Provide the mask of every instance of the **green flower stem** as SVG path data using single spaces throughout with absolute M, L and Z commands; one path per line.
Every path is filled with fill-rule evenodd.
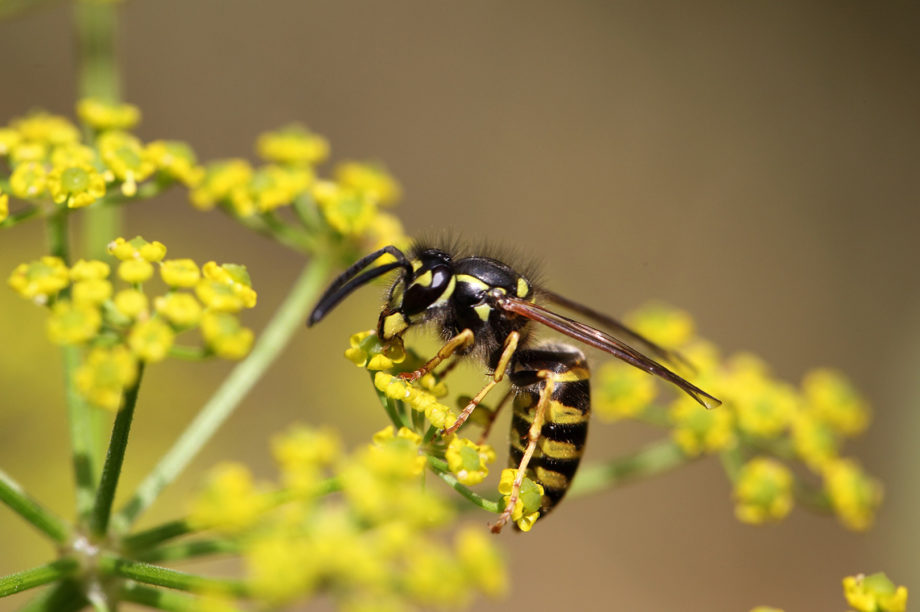
M 408 426 L 405 422 L 401 413 L 396 406 L 397 402 L 388 397 L 385 393 L 374 386 L 376 392 L 381 403 L 392 423 L 397 429 Z M 374 371 L 369 371 L 372 383 L 373 384 L 376 372 Z
M 189 346 L 173 345 L 169 350 L 169 357 L 190 361 L 200 361 L 206 358 L 212 354 L 210 350 L 204 347 L 195 347 Z
M 33 499 L 12 479 L 4 471 L 0 470 L 0 500 L 39 530 L 50 537 L 56 542 L 62 544 L 69 540 L 70 532 L 68 525 Z
M 200 598 L 186 593 L 156 588 L 141 584 L 127 582 L 119 589 L 119 596 L 122 600 L 169 612 L 196 612 L 203 607 Z M 221 610 L 228 612 L 235 612 L 241 609 L 232 606 L 228 603 L 221 606 Z
M 45 4 L 49 4 L 51 0 L 3 0 L 0 4 L 0 19 L 6 19 L 27 11 L 39 8 Z
M 230 554 L 240 552 L 241 548 L 240 543 L 222 539 L 206 539 L 172 544 L 151 550 L 137 555 L 137 559 L 146 562 L 158 562 L 184 560 L 196 557 L 218 554 Z
M 651 444 L 636 452 L 614 460 L 608 463 L 583 466 L 577 474 L 568 493 L 569 497 L 585 495 L 609 489 L 629 481 L 662 474 L 694 459 L 687 456 L 677 444 L 670 440 L 663 440 Z
M 329 260 L 317 256 L 305 268 L 246 358 L 238 364 L 184 432 L 139 487 L 128 503 L 113 519 L 113 529 L 123 533 L 143 511 L 151 505 L 163 488 L 175 480 L 192 459 L 209 440 L 220 426 L 230 415 L 269 366 L 277 357 L 295 331 L 304 324 L 307 310 L 319 293 L 330 268 Z
M 36 206 L 31 207 L 11 214 L 4 220 L 0 224 L 0 228 L 8 228 L 14 226 L 40 214 L 42 212 L 40 207 Z M 3 190 L 1 186 L 0 188 L 4 193 L 7 190 Z
M 166 541 L 194 532 L 192 525 L 185 520 L 176 520 L 142 531 L 136 533 L 126 537 L 122 541 L 122 548 L 127 551 L 135 551 L 147 549 Z
M 83 608 L 88 603 L 86 599 L 75 580 L 65 580 L 48 587 L 31 599 L 19 609 L 19 612 L 74 612 Z
M 79 98 L 92 97 L 115 103 L 121 100 L 121 85 L 116 51 L 117 7 L 114 3 L 79 2 L 74 5 L 74 21 L 76 32 L 78 55 L 78 94 Z M 122 211 L 116 207 L 94 206 L 86 209 L 84 229 L 84 251 L 88 257 L 102 259 L 106 256 L 105 245 L 120 233 L 122 222 Z
M 284 231 L 268 222 L 264 215 L 241 216 L 236 214 L 231 205 L 227 204 L 222 204 L 220 209 L 248 229 L 254 231 L 296 251 L 304 253 L 315 252 L 321 252 L 316 247 L 315 243 L 306 233 L 296 232 L 291 228 L 284 226 Z
M 65 578 L 74 574 L 80 568 L 77 560 L 69 558 L 54 561 L 31 569 L 0 577 L 0 598 Z
M 733 484 L 737 482 L 744 464 L 744 457 L 738 445 L 723 451 L 719 455 L 720 461 L 728 479 Z
M 200 592 L 205 591 L 242 595 L 246 594 L 245 584 L 238 580 L 210 578 L 137 561 L 126 559 L 111 553 L 104 553 L 99 557 L 98 564 L 99 570 L 104 573 L 118 576 L 147 584 L 166 587 L 179 590 Z
M 73 375 L 80 363 L 80 350 L 74 346 L 66 346 L 62 348 L 67 402 L 68 406 L 76 490 L 76 512 L 81 522 L 87 520 L 94 505 L 98 468 L 97 450 L 99 446 L 91 408 L 82 398 L 76 388 Z
M 492 513 L 499 513 L 503 511 L 503 506 L 496 500 L 490 500 L 479 495 L 461 483 L 449 469 L 446 461 L 437 457 L 428 456 L 428 464 L 431 470 L 449 485 L 457 491 L 464 497 L 476 505 Z
M 121 472 L 138 395 L 140 385 L 143 377 L 144 363 L 139 362 L 136 382 L 124 393 L 124 403 L 116 416 L 105 462 L 90 521 L 91 532 L 97 536 L 103 536 L 107 530 L 113 502 L 118 482 Z

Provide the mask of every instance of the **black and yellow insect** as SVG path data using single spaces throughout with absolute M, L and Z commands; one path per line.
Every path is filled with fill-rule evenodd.
M 434 326 L 445 342 L 435 356 L 419 369 L 401 376 L 415 381 L 451 356 L 470 356 L 485 364 L 492 378 L 464 409 L 455 424 L 443 431 L 445 436 L 457 430 L 493 387 L 507 376 L 514 396 L 509 463 L 517 469 L 509 502 L 492 530 L 498 532 L 511 516 L 525 475 L 545 487 L 540 514 L 541 518 L 559 502 L 568 489 L 583 453 L 590 410 L 589 368 L 583 352 L 567 344 L 539 342 L 533 336 L 534 321 L 612 355 L 636 367 L 672 383 L 708 409 L 720 404 L 719 400 L 612 335 L 549 310 L 541 302 L 555 303 L 645 347 L 659 358 L 672 359 L 676 357 L 614 319 L 538 286 L 503 262 L 490 257 L 471 255 L 459 257 L 441 248 L 414 246 L 409 257 L 392 245 L 363 257 L 335 280 L 320 299 L 307 322 L 313 326 L 353 290 L 390 271 L 399 270 L 378 320 L 377 333 L 384 342 L 399 339 L 408 328 L 422 324 Z M 386 253 L 396 260 L 366 269 Z

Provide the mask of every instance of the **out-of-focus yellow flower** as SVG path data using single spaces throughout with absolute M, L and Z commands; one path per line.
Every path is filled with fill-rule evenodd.
M 158 241 L 148 242 L 142 236 L 137 236 L 129 241 L 121 237 L 115 239 L 107 245 L 107 250 L 118 259 L 123 261 L 136 260 L 141 259 L 148 262 L 156 262 L 160 261 L 165 257 L 167 250 L 164 244 Z
M 377 209 L 373 201 L 365 195 L 353 189 L 345 188 L 335 183 L 328 181 L 318 181 L 313 185 L 312 193 L 324 217 L 332 229 L 345 236 L 358 236 L 368 229 L 372 223 L 377 213 Z
M 128 344 L 132 351 L 139 359 L 149 362 L 158 362 L 166 358 L 174 341 L 175 334 L 168 324 L 159 318 L 151 318 L 147 320 L 135 323 L 128 336 Z
M 316 547 L 310 539 L 303 535 L 296 537 L 284 532 L 276 532 L 255 539 L 246 546 L 244 553 L 244 560 L 248 583 L 256 597 L 272 606 L 278 606 L 300 597 L 310 597 L 323 574 L 324 560 L 317 553 Z
M 147 151 L 150 158 L 160 172 L 181 182 L 188 187 L 197 187 L 205 176 L 205 169 L 197 164 L 197 158 L 192 148 L 186 143 L 179 141 L 156 140 L 148 144 Z
M 112 293 L 112 285 L 108 280 L 102 279 L 88 279 L 75 282 L 72 287 L 72 300 L 76 304 L 99 306 L 111 297 Z
M 78 101 L 76 109 L 77 115 L 81 120 L 97 130 L 128 130 L 136 126 L 140 120 L 140 110 L 135 105 L 124 103 L 111 103 L 95 98 L 85 98 Z
M 69 143 L 63 145 L 57 146 L 52 152 L 50 159 L 52 167 L 61 167 L 93 165 L 96 159 L 96 153 L 94 149 L 79 143 Z
M 252 331 L 242 326 L 234 315 L 230 313 L 209 311 L 204 313 L 201 322 L 201 331 L 207 345 L 220 357 L 228 359 L 240 359 L 247 354 L 252 344 L 253 338 Z
M 106 192 L 105 178 L 91 166 L 87 164 L 55 166 L 47 177 L 47 187 L 54 201 L 59 204 L 65 204 L 69 208 L 79 208 L 88 206 L 104 196 Z
M 411 244 L 411 240 L 405 233 L 404 227 L 398 217 L 384 212 L 377 212 L 366 232 L 366 241 L 369 246 L 368 250 L 375 251 L 389 245 L 393 245 L 402 250 L 407 250 Z M 377 261 L 381 264 L 396 260 L 391 255 L 386 254 Z
M 695 332 L 695 327 L 693 319 L 687 312 L 665 304 L 654 303 L 646 305 L 630 314 L 625 319 L 627 324 L 640 334 L 657 344 L 666 348 L 677 348 L 688 342 L 693 336 Z
M 52 146 L 80 141 L 80 133 L 76 126 L 64 117 L 39 111 L 28 114 L 24 117 L 15 119 L 10 123 L 10 127 L 17 131 L 25 141 L 41 142 Z
M 471 596 L 471 592 L 455 559 L 440 547 L 430 546 L 419 546 L 407 560 L 409 564 L 406 573 L 406 587 L 413 600 L 417 601 L 425 608 L 444 608 L 450 606 L 462 607 L 468 603 Z
M 791 435 L 794 448 L 797 454 L 812 470 L 820 472 L 827 464 L 838 456 L 840 444 L 839 439 L 829 425 L 820 420 L 810 411 L 799 411 L 793 417 Z
M 818 419 L 827 424 L 837 433 L 846 436 L 853 436 L 862 433 L 868 425 L 870 418 L 869 410 L 865 401 L 853 387 L 842 373 L 828 368 L 820 368 L 809 372 L 803 380 L 802 387 L 807 409 L 812 411 Z
M 734 357 L 729 361 L 726 375 L 721 381 L 721 399 L 726 402 L 726 408 L 734 410 L 739 429 L 748 434 L 761 437 L 776 437 L 787 429 L 800 406 L 800 399 L 791 387 L 770 378 L 766 364 L 753 355 L 742 354 Z
M 705 409 L 689 397 L 680 397 L 672 403 L 669 416 L 674 426 L 671 436 L 687 455 L 696 456 L 702 453 L 713 453 L 729 448 L 735 444 L 734 420 L 730 411 L 723 407 L 710 410 Z
M 467 439 L 455 435 L 451 440 L 445 455 L 450 470 L 462 484 L 470 486 L 482 482 L 488 474 L 488 464 L 494 462 L 496 457 L 494 450 L 488 444 L 478 445 Z
M 486 535 L 482 529 L 478 527 L 466 527 L 457 532 L 455 539 L 455 545 L 456 553 L 467 579 L 489 596 L 500 597 L 508 591 L 508 575 L 500 552 L 495 545 L 492 538 Z
M 0 190 L 0 224 L 7 219 L 9 215 L 9 196 Z
M 350 348 L 345 350 L 345 356 L 359 367 L 374 371 L 379 370 L 387 370 L 393 368 L 395 364 L 404 362 L 406 355 L 403 345 L 399 343 L 381 343 L 375 331 L 370 330 L 353 334 L 349 340 Z
M 161 276 L 164 282 L 171 287 L 176 288 L 190 288 L 195 286 L 199 282 L 201 275 L 200 271 L 196 263 L 191 259 L 186 259 L 165 260 L 160 269 Z
M 75 381 L 80 393 L 91 403 L 102 408 L 114 411 L 119 409 L 124 390 L 135 382 L 137 371 L 135 359 L 123 345 L 117 345 L 111 348 L 94 348 L 76 372 Z
M 522 483 L 519 496 L 512 511 L 511 518 L 522 532 L 529 531 L 539 517 L 544 493 L 543 487 L 526 476 Z M 502 471 L 498 491 L 503 497 L 504 506 L 509 502 L 516 473 L 516 468 L 507 468 Z
M 113 301 L 116 308 L 123 315 L 131 319 L 136 319 L 148 312 L 148 298 L 144 293 L 136 289 L 130 288 L 119 291 L 115 296 Z
M 874 518 L 875 511 L 881 502 L 883 494 L 881 483 L 866 474 L 855 461 L 847 459 L 837 459 L 824 466 L 823 474 L 826 491 L 836 514 L 845 527 L 857 531 L 864 531 L 870 527 Z
M 225 462 L 215 467 L 210 473 L 204 490 L 192 501 L 188 521 L 197 528 L 205 529 L 212 528 L 231 533 L 245 528 L 257 521 L 268 506 L 266 496 L 256 485 L 251 473 L 245 465 L 233 462 Z
M 101 159 L 112 175 L 112 180 L 116 179 L 122 182 L 121 190 L 124 195 L 130 197 L 136 194 L 137 183 L 146 179 L 153 173 L 156 167 L 139 139 L 129 133 L 118 131 L 107 131 L 98 138 L 97 143 Z
M 341 441 L 335 432 L 329 429 L 317 429 L 299 426 L 271 439 L 273 455 L 281 471 L 283 484 L 298 492 L 310 493 L 320 480 L 320 470 L 338 460 L 341 455 Z
M 781 462 L 770 458 L 758 457 L 747 462 L 742 468 L 735 484 L 733 495 L 736 501 L 736 516 L 742 522 L 756 524 L 783 519 L 790 511 L 793 504 L 793 495 L 792 486 L 794 481 L 792 473 Z
M 219 202 L 226 200 L 237 189 L 244 188 L 251 178 L 253 170 L 249 163 L 242 159 L 229 159 L 211 163 L 206 168 L 203 177 L 195 188 L 190 192 L 190 198 L 193 205 L 200 210 L 210 210 Z
M 123 261 L 119 264 L 118 271 L 118 276 L 124 281 L 132 284 L 145 282 L 151 278 L 154 272 L 154 269 L 151 263 L 143 259 L 136 259 Z
M 0 127 L 0 156 L 9 155 L 22 141 L 22 135 L 17 130 L 6 127 Z
M 33 141 L 23 141 L 11 153 L 10 160 L 13 166 L 19 166 L 31 162 L 42 163 L 47 159 L 49 147 L 46 143 Z
M 200 303 L 191 295 L 187 293 L 170 293 L 164 296 L 158 296 L 154 301 L 154 307 L 156 311 L 174 325 L 181 328 L 186 328 L 194 326 L 200 321 L 203 310 Z
M 108 278 L 110 271 L 110 266 L 105 262 L 98 260 L 88 260 L 80 259 L 70 268 L 70 278 L 75 282 L 89 280 L 99 280 Z
M 18 165 L 13 171 L 10 177 L 10 190 L 12 194 L 21 199 L 34 199 L 39 198 L 45 194 L 47 187 L 47 173 L 42 164 L 34 161 L 29 161 Z
M 53 343 L 62 345 L 83 343 L 95 336 L 101 325 L 102 319 L 98 308 L 93 305 L 71 303 L 70 301 L 64 300 L 55 303 L 47 322 L 47 329 L 49 338 Z
M 266 160 L 278 163 L 296 165 L 316 164 L 326 159 L 329 153 L 329 144 L 325 138 L 312 132 L 302 125 L 296 124 L 290 124 L 275 131 L 263 133 L 259 136 L 256 146 L 258 154 Z
M 292 168 L 273 165 L 269 165 L 258 169 L 254 172 L 250 181 L 245 187 L 234 190 L 231 195 L 231 201 L 239 216 L 246 216 L 255 212 L 267 212 L 289 204 L 299 195 L 304 192 L 313 180 L 313 172 L 306 168 Z
M 8 280 L 9 286 L 23 297 L 41 304 L 47 303 L 50 298 L 69 285 L 69 276 L 67 267 L 59 257 L 46 256 L 35 261 L 19 264 L 13 271 Z
M 258 294 L 252 289 L 248 273 L 245 266 L 230 264 L 218 265 L 212 261 L 206 263 L 202 268 L 203 278 L 195 287 L 196 293 L 200 300 L 210 309 L 216 311 L 234 313 L 246 308 L 251 308 L 255 306 Z
M 343 186 L 354 190 L 367 196 L 373 201 L 381 205 L 393 205 L 401 198 L 401 188 L 399 184 L 386 168 L 379 164 L 350 161 L 341 163 L 336 167 L 335 174 L 336 181 Z
M 897 586 L 882 572 L 867 576 L 862 574 L 845 577 L 843 581 L 844 594 L 849 604 L 859 612 L 905 612 L 908 593 L 906 586 Z
M 600 417 L 609 421 L 634 418 L 640 415 L 654 400 L 657 392 L 653 377 L 642 371 L 620 361 L 608 361 L 601 365 L 597 373 L 593 401 L 595 409 Z

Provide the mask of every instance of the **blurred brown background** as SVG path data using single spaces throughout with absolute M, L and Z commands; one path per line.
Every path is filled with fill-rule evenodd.
M 866 436 L 846 449 L 886 483 L 886 500 L 873 531 L 860 535 L 798 509 L 782 524 L 756 529 L 734 521 L 728 484 L 713 459 L 660 478 L 569 503 L 529 535 L 503 534 L 515 580 L 510 601 L 480 608 L 543 609 L 559 605 L 581 610 L 746 610 L 764 602 L 792 611 L 843 610 L 842 576 L 882 570 L 920 595 L 917 476 L 920 339 L 918 164 L 920 157 L 920 12 L 915 5 L 880 3 L 716 3 L 512 2 L 136 0 L 124 5 L 121 44 L 127 99 L 143 108 L 142 138 L 185 138 L 204 159 L 250 154 L 257 133 L 299 119 L 332 140 L 334 158 L 380 158 L 401 178 L 407 197 L 399 212 L 411 234 L 444 227 L 518 247 L 544 260 L 544 275 L 553 289 L 614 314 L 656 297 L 694 312 L 702 332 L 728 351 L 753 350 L 774 365 L 776 373 L 796 382 L 809 367 L 828 364 L 846 371 L 875 407 L 875 423 Z M 368 289 L 349 301 L 320 328 L 302 333 L 181 481 L 145 517 L 145 524 L 174 517 L 203 469 L 226 457 L 243 460 L 270 477 L 267 438 L 293 420 L 332 424 L 356 444 L 384 424 L 384 416 L 348 361 L 326 357 L 339 351 L 349 333 L 374 324 L 378 295 Z M 44 341 L 43 313 L 2 288 L 0 306 L 0 465 L 50 505 L 68 516 L 73 503 L 57 352 Z M 130 208 L 126 233 L 164 241 L 173 255 L 249 264 L 261 305 L 247 320 L 258 329 L 302 264 L 298 258 L 215 214 L 193 211 L 179 192 Z M 0 123 L 35 106 L 71 115 L 75 88 L 69 4 L 58 4 L 0 23 Z M 143 391 L 121 490 L 128 494 L 227 371 L 227 365 L 152 367 Z M 0 507 L 0 574 L 45 561 L 53 551 L 10 512 Z M 0 276 L 45 249 L 38 225 L 0 233 Z M 588 459 L 611 457 L 648 439 L 646 429 L 594 423 Z

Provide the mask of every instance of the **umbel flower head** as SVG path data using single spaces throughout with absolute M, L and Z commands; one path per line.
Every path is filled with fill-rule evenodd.
M 111 269 L 108 263 L 97 260 L 79 260 L 70 268 L 58 257 L 46 257 L 16 266 L 8 280 L 9 285 L 24 298 L 49 307 L 47 326 L 49 339 L 56 344 L 74 345 L 85 349 L 83 361 L 77 373 L 77 388 L 93 405 L 113 410 L 119 409 L 122 392 L 136 382 L 137 364 L 162 361 L 170 355 L 182 335 L 199 327 L 203 345 L 196 350 L 202 357 L 210 354 L 232 359 L 242 358 L 252 345 L 253 333 L 239 323 L 238 312 L 256 305 L 256 295 L 244 266 L 208 262 L 201 267 L 190 259 L 166 260 L 167 248 L 161 243 L 137 237 L 130 240 L 118 237 L 108 245 L 108 251 L 119 260 L 115 279 L 110 278 Z M 155 268 L 160 268 L 165 287 L 158 295 L 150 286 L 155 280 Z

